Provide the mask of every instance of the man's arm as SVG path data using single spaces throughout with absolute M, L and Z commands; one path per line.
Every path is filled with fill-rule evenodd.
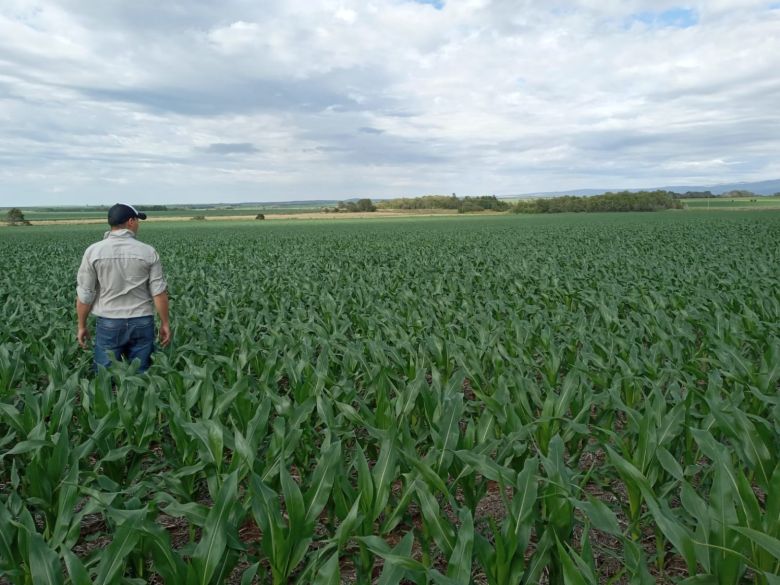
M 87 342 L 89 338 L 89 332 L 87 328 L 87 318 L 92 309 L 92 305 L 84 303 L 78 298 L 76 300 L 76 308 L 78 323 L 77 340 L 80 346 L 85 349 L 88 347 Z
M 167 290 L 159 294 L 158 294 L 153 297 L 155 307 L 160 319 L 159 336 L 160 343 L 164 348 L 170 343 L 171 337 L 171 333 L 169 321 L 169 302 Z
M 96 272 L 89 259 L 89 248 L 83 257 L 77 275 L 77 291 L 76 308 L 78 324 L 77 337 L 77 341 L 82 348 L 86 349 L 89 336 L 89 332 L 87 328 L 87 317 L 91 311 L 97 295 L 98 282 Z

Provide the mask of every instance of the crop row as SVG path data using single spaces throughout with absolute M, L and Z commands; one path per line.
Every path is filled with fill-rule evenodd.
M 86 228 L 3 233 L 0 242 L 0 574 L 10 583 L 231 582 L 298 583 L 598 583 L 602 582 L 777 583 L 780 570 L 780 284 L 777 215 L 662 215 L 658 217 L 496 218 L 296 225 L 199 226 L 166 230 L 150 224 L 140 236 L 160 250 L 171 287 L 174 340 L 145 376 L 126 363 L 93 377 L 88 356 L 74 343 L 73 281 L 82 249 L 98 235 Z

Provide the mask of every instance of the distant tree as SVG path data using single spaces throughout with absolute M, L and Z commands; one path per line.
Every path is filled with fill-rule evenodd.
M 191 220 L 198 221 L 205 221 L 206 219 L 207 218 L 203 215 L 196 215 L 191 218 Z
M 680 195 L 679 194 L 679 198 L 712 198 L 716 197 L 711 191 L 707 190 L 705 191 L 688 191 Z
M 23 213 L 20 209 L 16 208 L 11 208 L 6 214 L 5 221 L 10 225 L 30 225 L 30 222 L 26 220 Z
M 506 211 L 510 209 L 510 204 L 504 201 L 499 200 L 493 195 L 489 196 L 480 196 L 474 197 L 466 196 L 463 200 L 459 209 L 459 213 L 465 213 L 482 211 L 486 210 L 499 211 Z
M 720 197 L 729 198 L 747 198 L 754 197 L 757 195 L 751 191 L 745 190 L 731 190 L 720 195 Z
M 469 201 L 464 201 L 458 210 L 458 213 L 467 213 L 480 212 L 485 210 L 477 202 Z
M 265 220 L 265 215 L 262 213 L 258 213 L 255 218 L 257 220 Z
M 355 203 L 356 211 L 361 212 L 373 212 L 377 210 L 376 206 L 372 203 L 371 199 L 366 198 L 360 199 Z
M 355 201 L 338 202 L 338 211 L 353 212 L 371 212 L 376 211 L 377 207 L 373 203 L 371 199 L 365 198 Z

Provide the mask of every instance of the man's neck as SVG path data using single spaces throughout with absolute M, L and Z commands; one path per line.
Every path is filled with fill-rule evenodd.
M 129 232 L 129 236 L 130 235 L 134 237 L 136 236 L 135 232 L 131 229 L 127 227 L 112 227 L 108 234 L 118 234 L 121 232 Z

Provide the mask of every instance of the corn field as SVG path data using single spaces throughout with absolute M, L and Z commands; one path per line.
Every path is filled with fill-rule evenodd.
M 158 248 L 169 280 L 174 341 L 142 376 L 126 362 L 92 376 L 90 355 L 75 344 L 75 273 L 85 247 L 103 235 L 100 226 L 3 228 L 0 241 L 0 584 L 162 583 L 196 585 L 219 583 L 534 584 L 657 583 L 778 585 L 780 579 L 780 213 L 674 213 L 580 217 L 512 217 L 238 224 L 144 224 L 138 237 Z

